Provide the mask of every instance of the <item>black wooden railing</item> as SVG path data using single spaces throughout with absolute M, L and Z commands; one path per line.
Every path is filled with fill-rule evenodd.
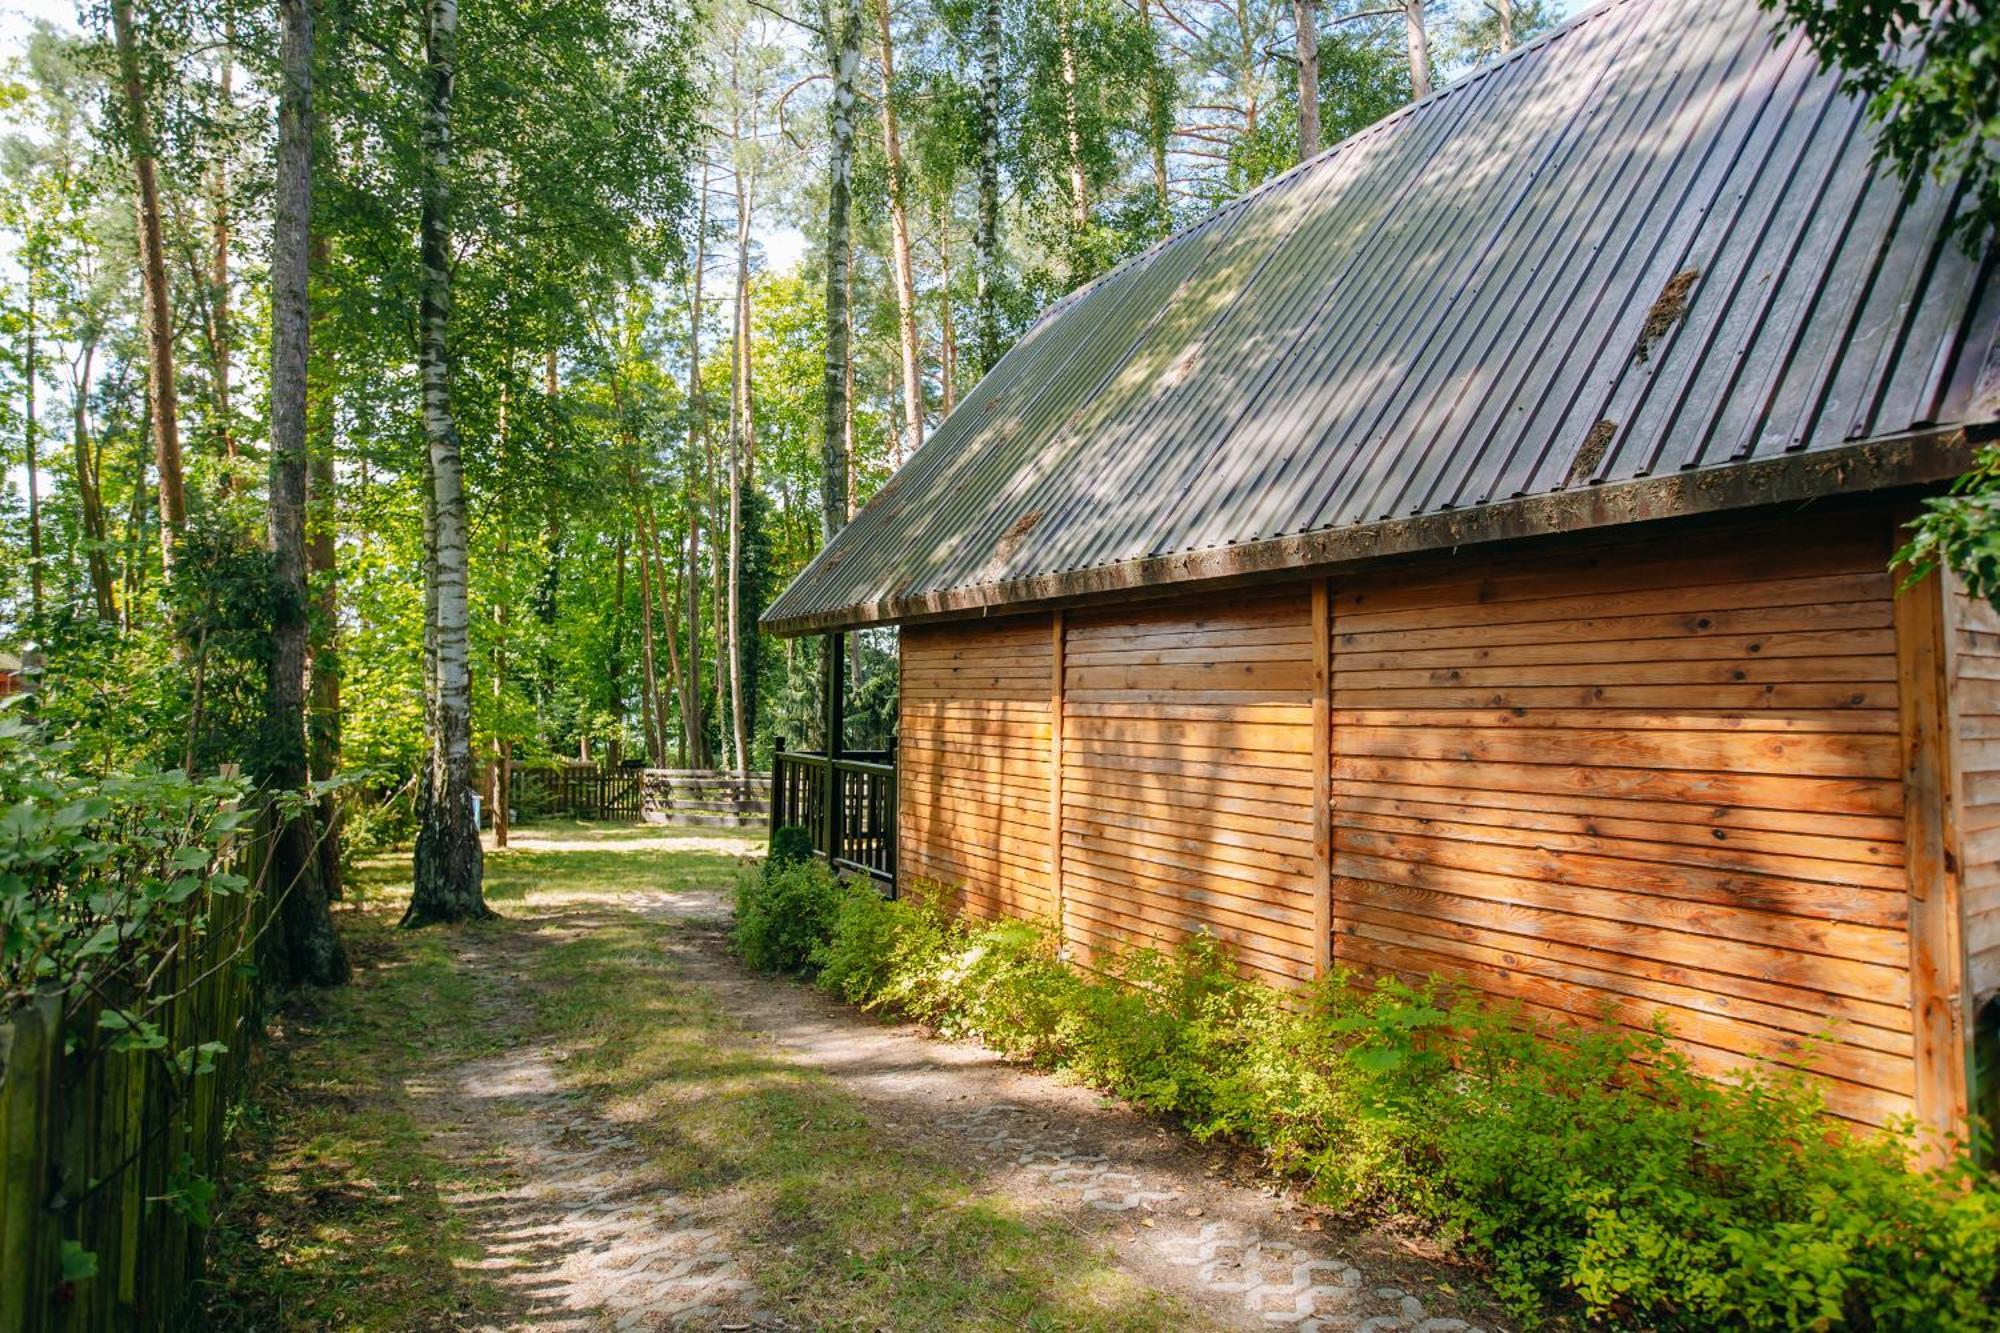
M 848 751 L 832 755 L 786 750 L 780 737 L 772 761 L 771 830 L 790 825 L 807 830 L 816 854 L 826 857 L 835 868 L 869 875 L 893 895 L 895 887 L 896 775 L 893 751 Z

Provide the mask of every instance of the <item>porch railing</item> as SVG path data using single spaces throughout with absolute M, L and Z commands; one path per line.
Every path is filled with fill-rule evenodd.
M 771 831 L 791 824 L 809 833 L 815 853 L 825 857 L 837 869 L 867 874 L 893 896 L 895 887 L 897 798 L 894 750 L 845 752 L 835 755 L 786 750 L 780 737 L 772 762 Z

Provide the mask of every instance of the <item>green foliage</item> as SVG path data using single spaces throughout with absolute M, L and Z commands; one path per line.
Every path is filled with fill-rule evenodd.
M 175 769 L 83 776 L 69 769 L 27 724 L 11 710 L 0 710 L 0 1013 L 42 989 L 100 989 L 157 959 L 182 928 L 202 929 L 199 907 L 204 890 L 241 894 L 249 885 L 224 865 L 224 846 L 249 820 L 236 804 L 247 795 L 245 784 L 233 779 L 192 779 Z M 137 1002 L 105 1010 L 104 1024 L 120 1049 L 149 1049 L 162 1044 L 145 1015 L 152 997 L 141 990 Z
M 770 843 L 767 871 L 772 872 L 783 866 L 810 859 L 813 854 L 811 834 L 805 829 L 791 824 L 778 828 L 773 832 Z
M 2000 10 L 1989 3 L 1935 5 L 1899 0 L 1759 0 L 1805 33 L 1824 68 L 1838 68 L 1844 87 L 1866 98 L 1877 135 L 1877 151 L 1909 183 L 1926 177 L 1964 191 L 1965 208 L 1959 223 L 1961 236 L 1972 250 L 2000 223 L 2000 69 Z
M 761 971 L 805 975 L 814 971 L 814 949 L 828 938 L 845 888 L 826 864 L 813 859 L 783 860 L 772 858 L 757 872 L 747 873 L 739 880 L 735 906 L 734 943 L 747 964 Z
M 887 902 L 863 885 L 841 895 L 814 953 L 820 985 L 856 1004 L 893 1010 L 1099 1086 L 1182 1121 L 1194 1134 L 1253 1144 L 1319 1202 L 1407 1215 L 1485 1265 L 1496 1293 L 1525 1321 L 1571 1316 L 1596 1325 L 1666 1329 L 1733 1327 L 1991 1329 L 2000 1288 L 2000 1183 L 1962 1161 L 1923 1173 L 1909 1169 L 1907 1138 L 1831 1134 L 1812 1086 L 1797 1074 L 1758 1070 L 1728 1084 L 1695 1073 L 1664 1032 L 1586 1027 L 1554 1037 L 1443 987 L 1335 976 L 1304 998 L 1242 979 L 1222 946 L 1201 936 L 1168 953 L 1138 949 L 1087 975 L 1061 960 L 1049 930 L 1021 923 L 967 924 L 950 919 L 934 895 Z

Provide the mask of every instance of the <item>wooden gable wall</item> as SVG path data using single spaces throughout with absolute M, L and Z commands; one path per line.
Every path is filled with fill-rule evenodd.
M 1869 1124 L 1914 1112 L 1944 1123 L 1964 1094 L 1924 1072 L 1957 1047 L 1963 994 L 1924 1019 L 1915 992 L 2000 982 L 2000 759 L 2000 620 L 1956 598 L 1937 608 L 1938 695 L 1954 712 L 1913 732 L 1906 640 L 1916 633 L 1885 571 L 1893 531 L 1887 514 L 1848 514 L 1711 529 L 1667 542 L 1638 531 L 1481 559 L 1476 554 L 1331 580 L 1036 617 L 905 629 L 901 874 L 962 886 L 967 911 L 1058 919 L 1080 958 L 1126 943 L 1168 944 L 1201 929 L 1227 940 L 1249 970 L 1294 987 L 1334 964 L 1374 973 L 1451 976 L 1549 1021 L 1666 1019 L 1697 1066 L 1719 1072 L 1759 1058 L 1814 1069 L 1836 1113 Z M 1949 864 L 1951 884 L 1912 921 L 1911 874 L 1937 879 Z M 1911 772 L 1935 772 L 1942 817 L 1906 800 Z M 1938 835 L 1907 855 L 1906 825 Z

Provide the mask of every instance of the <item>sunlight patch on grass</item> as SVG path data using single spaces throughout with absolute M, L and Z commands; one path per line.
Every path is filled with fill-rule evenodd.
M 670 927 L 623 920 L 553 947 L 536 962 L 537 1004 L 570 1053 L 563 1076 L 632 1118 L 673 1188 L 725 1205 L 751 1243 L 757 1280 L 767 1299 L 810 1327 L 834 1329 L 916 1328 L 1114 1330 L 1181 1330 L 1208 1326 L 1201 1316 L 1141 1286 L 1117 1267 L 1104 1245 L 1055 1218 L 1025 1213 L 1004 1198 L 982 1193 L 976 1172 L 897 1139 L 828 1078 L 784 1060 L 740 1031 L 712 997 L 677 974 L 664 952 Z

